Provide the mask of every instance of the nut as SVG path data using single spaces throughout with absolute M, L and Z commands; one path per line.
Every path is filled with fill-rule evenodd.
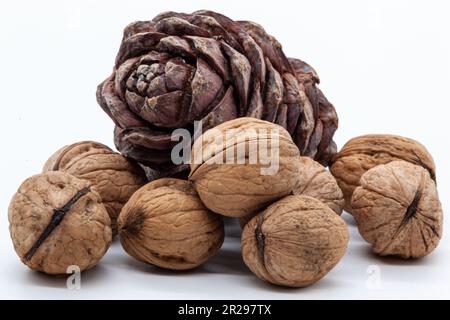
M 357 222 L 359 230 L 364 239 L 372 245 L 374 252 L 383 256 L 393 255 L 403 258 L 420 258 L 430 253 L 437 247 L 442 235 L 443 215 L 435 183 L 425 168 L 403 161 L 395 161 L 385 165 L 380 165 L 366 172 L 362 177 L 360 182 L 361 186 L 356 189 L 352 198 L 353 214 Z
M 380 164 L 386 164 L 392 161 L 403 160 L 423 167 L 428 170 L 433 180 L 435 180 L 436 172 L 435 165 L 432 157 L 424 146 L 418 142 L 408 138 L 392 135 L 365 135 L 350 140 L 335 157 L 330 170 L 335 177 L 344 194 L 345 202 L 345 210 L 351 213 L 351 199 L 353 192 L 358 185 L 361 177 L 366 171 Z
M 239 118 L 222 124 L 213 129 L 207 131 L 199 138 L 194 143 L 191 161 L 191 171 L 189 179 L 194 182 L 197 191 L 204 204 L 211 210 L 222 215 L 232 217 L 241 217 L 256 212 L 271 203 L 291 193 L 298 182 L 299 177 L 298 170 L 299 164 L 297 160 L 299 156 L 299 151 L 286 130 L 279 126 L 268 122 L 252 118 Z M 271 165 L 264 164 L 260 154 L 266 145 L 272 160 L 276 163 L 276 170 L 264 173 Z M 233 162 L 227 161 L 230 154 L 237 155 Z M 218 140 L 217 137 L 227 137 Z M 202 159 L 197 159 L 200 154 Z
M 325 204 L 340 216 L 342 213 L 345 201 L 344 200 L 343 194 L 332 174 L 324 167 L 319 163 L 307 157 L 299 157 L 300 165 L 300 181 L 298 185 L 293 191 L 294 195 L 303 195 L 312 197 L 319 200 Z
M 319 200 L 328 206 L 339 215 L 341 215 L 344 207 L 344 201 L 343 194 L 332 174 L 324 167 L 319 163 L 308 157 L 299 157 L 300 168 L 299 171 L 299 183 L 293 191 L 293 195 L 303 195 L 312 197 Z M 240 218 L 240 223 L 242 227 L 252 219 L 255 214 L 251 214 Z
M 202 264 L 219 250 L 224 240 L 224 228 L 222 218 L 207 210 L 200 200 L 191 183 L 187 181 L 170 178 L 164 178 L 147 184 L 136 192 L 122 210 L 118 220 L 119 234 L 122 245 L 126 252 L 137 260 L 167 269 L 180 270 L 192 269 Z
M 87 180 L 91 182 L 93 187 L 98 191 L 109 214 L 114 235 L 117 234 L 117 218 L 123 206 L 129 199 L 133 193 L 147 182 L 144 171 L 138 165 L 112 150 L 108 147 L 100 143 L 91 141 L 84 141 L 66 146 L 55 153 L 44 165 L 44 172 L 49 171 L 63 171 L 73 175 L 78 178 Z
M 112 240 L 112 234 L 109 217 L 99 195 L 88 181 L 79 179 L 63 172 L 48 172 L 28 178 L 20 187 L 11 202 L 8 213 L 11 237 L 16 251 L 22 262 L 32 269 L 55 275 L 66 274 L 68 266 L 78 266 L 81 271 L 94 267 L 105 254 Z
M 263 212 L 255 217 L 245 226 L 242 236 L 242 252 L 245 263 L 260 279 L 278 285 L 290 287 L 303 287 L 311 285 L 325 276 L 342 258 L 348 245 L 349 235 L 347 226 L 341 217 L 320 201 L 311 197 L 298 195 L 286 197 L 270 206 Z

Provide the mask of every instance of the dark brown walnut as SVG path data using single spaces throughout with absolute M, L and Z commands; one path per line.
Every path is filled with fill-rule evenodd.
M 115 123 L 115 142 L 119 151 L 145 165 L 161 171 L 167 175 L 189 169 L 189 165 L 174 165 L 171 159 L 171 148 L 178 142 L 170 140 L 172 131 L 177 128 L 185 128 L 192 132 L 194 120 L 202 120 L 204 128 L 208 129 L 228 120 L 243 116 L 259 118 L 282 125 L 292 136 L 304 156 L 311 157 L 326 165 L 337 149 L 332 139 L 338 124 L 338 118 L 334 108 L 317 87 L 319 78 L 313 68 L 301 60 L 286 57 L 279 42 L 256 23 L 245 21 L 234 21 L 223 15 L 210 11 L 198 11 L 191 14 L 168 12 L 162 13 L 150 21 L 140 21 L 132 23 L 125 28 L 122 41 L 112 75 L 99 85 L 97 93 L 98 103 Z
M 307 157 L 299 157 L 300 166 L 299 171 L 299 180 L 298 185 L 294 188 L 293 193 L 295 195 L 303 195 L 312 197 L 321 201 L 339 215 L 341 215 L 344 207 L 344 201 L 343 194 L 338 185 L 335 179 L 327 169 L 317 162 Z M 240 218 L 240 223 L 242 227 L 251 220 L 255 214 L 254 214 Z
M 190 180 L 194 182 L 196 190 L 206 207 L 215 212 L 228 217 L 242 217 L 256 212 L 271 203 L 291 193 L 298 183 L 299 179 L 299 164 L 298 159 L 300 152 L 287 131 L 280 126 L 269 122 L 253 118 L 244 117 L 226 122 L 206 132 L 195 141 L 192 152 Z M 271 165 L 268 157 L 265 161 L 260 155 L 265 145 L 269 151 L 268 154 L 274 154 L 274 161 Z M 235 158 L 228 162 L 226 157 L 230 154 L 235 155 Z M 226 137 L 218 141 L 217 137 Z M 237 162 L 238 156 L 243 161 Z M 238 155 L 239 149 L 243 152 Z M 252 143 L 255 147 L 250 147 Z M 267 154 L 264 150 L 262 154 Z M 251 136 L 252 131 L 255 135 Z
M 66 146 L 57 151 L 44 165 L 44 172 L 49 171 L 63 171 L 73 175 L 76 177 L 90 181 L 101 197 L 110 217 L 113 231 L 113 234 L 117 234 L 117 218 L 123 206 L 135 191 L 148 182 L 144 171 L 140 166 L 104 145 L 100 143 L 91 141 L 83 141 Z
M 361 177 L 366 171 L 380 164 L 386 164 L 392 161 L 403 160 L 423 167 L 429 172 L 432 179 L 435 180 L 436 174 L 435 164 L 432 157 L 425 147 L 417 141 L 404 137 L 392 135 L 375 134 L 357 137 L 350 140 L 334 158 L 330 171 L 335 177 L 344 194 L 345 201 L 345 205 L 344 209 L 350 213 L 352 212 L 350 203 L 353 192 L 358 185 Z
M 366 172 L 362 177 L 360 182 L 361 186 L 354 191 L 352 201 L 353 214 L 357 222 L 359 230 L 364 239 L 372 245 L 374 252 L 383 256 L 396 256 L 407 259 L 424 257 L 433 251 L 437 246 L 442 236 L 443 220 L 443 214 L 436 187 L 427 170 L 422 167 L 403 161 L 395 161 L 385 165 L 380 165 Z
M 76 178 L 69 174 L 62 172 L 48 172 L 28 178 L 20 187 L 11 202 L 8 213 L 10 233 L 15 250 L 23 263 L 32 269 L 54 275 L 66 274 L 68 266 L 78 266 L 81 271 L 94 267 L 105 254 L 112 240 L 112 233 L 109 217 L 99 195 L 88 181 Z
M 343 219 L 327 206 L 318 200 L 309 196 L 289 196 L 273 204 L 263 212 L 253 218 L 244 228 L 242 236 L 242 254 L 246 264 L 260 279 L 276 285 L 291 287 L 306 287 L 322 279 L 330 270 L 334 268 L 344 255 L 349 241 L 349 235 L 348 228 Z
M 224 240 L 224 227 L 221 217 L 209 211 L 202 203 L 190 182 L 184 180 L 165 178 L 151 182 L 138 190 L 124 207 L 118 219 L 119 234 L 122 245 L 126 252 L 137 260 L 163 268 L 175 270 L 185 270 L 194 268 L 202 264 L 219 250 Z

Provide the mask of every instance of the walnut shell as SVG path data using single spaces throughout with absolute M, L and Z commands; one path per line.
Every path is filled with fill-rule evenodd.
M 112 240 L 112 234 L 109 217 L 99 195 L 88 181 L 79 179 L 63 172 L 48 172 L 30 177 L 19 187 L 10 204 L 8 213 L 11 237 L 16 251 L 22 262 L 32 269 L 55 275 L 66 274 L 67 268 L 74 265 L 84 270 L 94 267 L 105 254 Z
M 435 183 L 431 178 L 427 170 L 419 166 L 403 161 L 395 161 L 385 165 L 380 165 L 366 172 L 362 177 L 360 182 L 361 186 L 354 191 L 352 199 L 353 214 L 357 222 L 359 230 L 364 239 L 372 245 L 374 252 L 383 256 L 393 255 L 403 258 L 420 258 L 432 252 L 437 246 L 442 236 L 443 214 Z
M 209 211 L 202 203 L 190 182 L 171 178 L 164 178 L 149 183 L 137 191 L 123 208 L 118 220 L 119 236 L 123 247 L 128 254 L 140 261 L 167 269 L 180 270 L 192 269 L 202 264 L 219 250 L 224 240 L 224 227 L 221 217 Z
M 325 204 L 337 214 L 341 216 L 345 202 L 343 194 L 334 177 L 328 170 L 319 163 L 308 157 L 300 157 L 299 160 L 301 165 L 300 170 L 300 181 L 297 187 L 293 191 L 294 195 L 303 195 L 312 197 L 319 200 Z
M 43 171 L 63 171 L 73 175 L 76 177 L 90 181 L 95 188 L 99 193 L 111 219 L 111 223 L 114 235 L 117 234 L 117 218 L 124 204 L 128 201 L 132 194 L 147 182 L 144 170 L 138 165 L 112 150 L 108 147 L 100 143 L 91 141 L 83 141 L 63 147 L 50 157 L 44 166 Z
M 206 132 L 194 142 L 191 163 L 191 172 L 189 178 L 195 185 L 197 191 L 204 204 L 211 210 L 222 215 L 232 217 L 241 217 L 256 212 L 271 203 L 291 193 L 297 184 L 299 179 L 298 172 L 299 164 L 297 160 L 300 154 L 298 149 L 292 140 L 288 132 L 280 126 L 264 121 L 253 118 L 240 118 L 224 123 Z M 273 148 L 274 160 L 278 161 L 278 168 L 270 174 L 262 174 L 263 170 L 271 165 L 264 164 L 257 155 L 260 151 L 260 146 L 266 143 L 269 150 Z M 238 150 L 245 150 L 241 155 L 242 164 L 236 163 L 225 163 L 225 157 L 230 154 L 236 154 Z M 249 139 L 245 139 L 246 135 L 252 129 L 256 134 Z M 227 139 L 217 142 L 216 137 L 226 135 Z M 203 157 L 203 162 L 198 161 L 199 154 Z M 258 160 L 251 163 L 252 158 Z M 249 147 L 253 144 L 256 148 Z M 224 164 L 218 164 L 221 160 Z M 211 157 L 207 158 L 208 153 Z
M 432 157 L 425 147 L 417 141 L 404 137 L 392 135 L 373 134 L 358 137 L 351 139 L 334 158 L 330 171 L 335 177 L 344 194 L 345 204 L 344 209 L 351 214 L 351 199 L 353 192 L 358 185 L 361 177 L 366 171 L 380 164 L 386 164 L 392 161 L 403 160 L 423 167 L 428 170 L 433 180 L 436 180 L 436 171 L 434 162 Z
M 286 197 L 270 206 L 263 212 L 255 217 L 245 226 L 242 236 L 242 252 L 245 263 L 260 279 L 278 285 L 290 287 L 303 287 L 308 286 L 320 280 L 338 263 L 345 253 L 348 244 L 349 236 L 348 227 L 341 217 L 320 201 L 311 197 L 298 195 Z

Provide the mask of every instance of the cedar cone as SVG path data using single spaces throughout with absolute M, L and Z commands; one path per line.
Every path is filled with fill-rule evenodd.
M 114 135 L 116 146 L 121 153 L 153 169 L 161 171 L 163 175 L 174 175 L 188 169 L 188 165 L 175 165 L 171 160 L 171 149 L 179 141 L 170 141 L 173 129 L 184 128 L 193 131 L 193 121 L 203 120 L 203 131 L 237 117 L 253 117 L 276 123 L 286 128 L 303 155 L 313 158 L 326 166 L 336 151 L 336 146 L 332 138 L 338 126 L 338 118 L 335 110 L 317 86 L 319 79 L 314 69 L 301 60 L 286 57 L 279 42 L 256 23 L 245 21 L 234 21 L 223 15 L 209 11 L 198 11 L 191 14 L 168 12 L 162 13 L 150 21 L 139 21 L 132 23 L 125 28 L 123 38 L 112 75 L 99 85 L 97 92 L 98 103 L 116 124 Z

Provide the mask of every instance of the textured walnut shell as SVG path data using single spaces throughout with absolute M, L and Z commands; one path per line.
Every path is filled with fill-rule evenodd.
M 345 202 L 345 210 L 351 213 L 351 207 L 350 203 L 353 192 L 358 185 L 361 177 L 366 171 L 380 164 L 386 164 L 392 161 L 403 160 L 423 167 L 428 170 L 433 180 L 435 180 L 436 174 L 435 164 L 431 155 L 423 145 L 416 141 L 408 138 L 392 135 L 365 135 L 350 140 L 335 157 L 330 170 L 335 177 L 344 194 Z
M 300 157 L 299 161 L 301 165 L 299 170 L 300 180 L 298 186 L 293 191 L 294 195 L 303 195 L 312 197 L 319 200 L 325 204 L 331 209 L 339 215 L 341 216 L 345 202 L 342 191 L 338 185 L 336 180 L 328 170 L 319 163 L 307 157 Z
M 48 172 L 28 178 L 20 187 L 11 202 L 8 213 L 11 237 L 16 251 L 22 262 L 32 269 L 55 275 L 66 274 L 68 266 L 78 266 L 82 271 L 94 267 L 105 254 L 112 240 L 112 233 L 110 223 L 110 219 L 98 193 L 93 189 L 90 182 L 76 178 L 64 172 Z
M 224 240 L 224 227 L 221 217 L 209 211 L 201 202 L 191 183 L 183 180 L 164 178 L 150 183 L 138 190 L 124 207 L 118 219 L 119 234 L 122 245 L 126 252 L 139 261 L 172 270 L 184 270 L 194 268 L 202 264 L 219 250 Z
M 44 166 L 44 172 L 49 171 L 63 171 L 73 175 L 81 179 L 85 179 L 91 182 L 93 187 L 98 191 L 107 210 L 111 220 L 113 234 L 117 234 L 117 218 L 124 204 L 128 201 L 132 194 L 147 182 L 145 172 L 138 165 L 112 150 L 108 147 L 100 143 L 91 141 L 82 141 L 84 142 L 75 143 L 64 147 L 51 156 Z
M 263 212 L 255 217 L 245 226 L 242 236 L 242 252 L 245 263 L 260 279 L 278 285 L 290 287 L 303 287 L 308 286 L 320 280 L 338 263 L 345 253 L 348 244 L 349 236 L 348 228 L 343 219 L 327 206 L 318 200 L 310 197 L 297 195 L 286 197 L 270 206 Z
M 364 239 L 372 245 L 374 252 L 383 256 L 393 255 L 403 258 L 420 258 L 432 252 L 437 246 L 442 236 L 443 214 L 435 183 L 431 178 L 427 170 L 419 166 L 403 161 L 395 161 L 385 165 L 380 165 L 366 172 L 362 177 L 360 182 L 361 186 L 354 191 L 352 199 L 353 214 L 357 222 L 359 230 Z
M 202 136 L 195 141 L 192 154 L 190 180 L 194 182 L 197 191 L 204 204 L 211 210 L 222 215 L 232 217 L 241 217 L 256 212 L 268 204 L 290 194 L 298 182 L 298 164 L 299 151 L 286 130 L 279 126 L 268 122 L 252 118 L 239 118 L 222 124 L 211 130 L 206 131 Z M 274 141 L 279 140 L 279 163 L 277 173 L 266 175 L 261 175 L 261 169 L 269 167 L 259 161 L 255 164 L 249 164 L 250 153 L 257 149 L 249 149 L 249 140 L 242 141 L 242 132 L 248 129 L 253 129 L 258 133 L 257 137 L 258 141 L 266 141 L 269 149 Z M 218 164 L 213 160 L 217 158 L 222 159 L 230 148 L 236 150 L 245 150 L 245 164 Z M 236 130 L 234 135 L 227 138 L 227 145 L 217 144 L 215 140 L 217 132 L 225 133 L 232 129 Z M 212 158 L 205 159 L 201 164 L 197 164 L 196 155 L 201 143 L 204 154 L 211 154 Z M 270 134 L 264 135 L 262 130 L 268 130 L 267 133 L 277 131 L 276 140 Z

